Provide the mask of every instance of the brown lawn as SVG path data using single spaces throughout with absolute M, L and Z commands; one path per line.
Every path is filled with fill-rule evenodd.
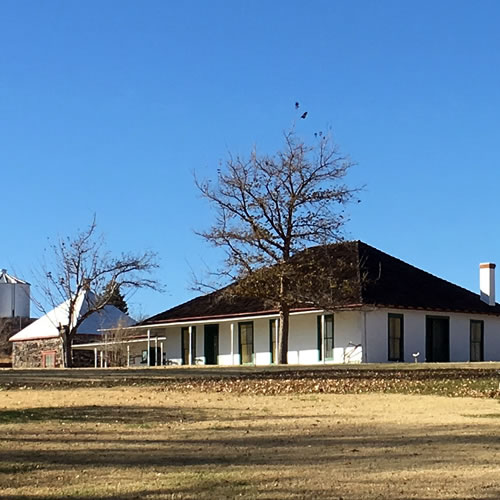
M 437 499 L 500 499 L 500 408 L 498 400 L 397 394 L 294 394 L 274 396 L 174 390 L 165 392 L 159 387 L 96 387 L 53 390 L 33 389 L 0 390 L 0 498 L 13 499 L 65 498 L 148 499 L 208 499 L 231 498 L 285 499 L 300 498 L 331 499 L 390 498 Z

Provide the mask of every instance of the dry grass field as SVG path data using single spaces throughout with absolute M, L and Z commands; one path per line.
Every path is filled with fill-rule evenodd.
M 16 500 L 51 498 L 91 499 L 218 499 L 222 498 L 271 499 L 313 498 L 318 499 L 401 499 L 500 499 L 500 410 L 499 399 L 378 393 L 340 394 L 296 392 L 274 395 L 199 389 L 190 382 L 180 382 L 168 388 L 162 383 L 138 386 L 122 383 L 107 387 L 68 387 L 55 390 L 28 386 L 8 387 L 0 375 L 0 484 L 0 498 Z

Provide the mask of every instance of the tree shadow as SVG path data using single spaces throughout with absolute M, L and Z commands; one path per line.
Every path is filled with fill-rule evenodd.
M 456 465 L 466 465 L 470 463 L 470 454 L 476 449 L 497 449 L 500 445 L 500 437 L 485 433 L 479 434 L 474 432 L 469 434 L 450 433 L 449 429 L 439 427 L 427 428 L 424 433 L 400 428 L 398 434 L 391 434 L 388 430 L 374 434 L 367 431 L 353 430 L 351 435 L 325 434 L 325 428 L 291 436 L 285 433 L 270 432 L 268 427 L 231 426 L 224 430 L 219 438 L 213 430 L 197 430 L 195 434 L 186 433 L 181 437 L 173 436 L 169 429 L 152 428 L 150 435 L 146 428 L 139 437 L 136 432 L 122 433 L 119 429 L 113 431 L 118 437 L 108 437 L 109 430 L 95 430 L 79 437 L 54 431 L 49 438 L 44 434 L 25 437 L 22 433 L 0 439 L 5 443 L 33 443 L 33 449 L 21 449 L 22 447 L 0 447 L 0 463 L 35 464 L 52 467 L 79 466 L 107 467 L 111 465 L 123 467 L 166 466 L 170 467 L 228 465 L 247 467 L 269 465 L 289 466 L 335 464 L 350 462 L 363 468 L 367 464 L 376 462 L 378 470 L 401 470 L 409 462 L 422 467 L 430 466 L 438 462 Z M 440 449 L 445 458 L 435 456 L 435 449 Z M 53 443 L 60 444 L 54 449 Z
M 197 498 L 209 499 L 220 498 L 260 498 L 264 499 L 283 498 L 307 499 L 312 498 L 352 500 L 362 498 L 396 498 L 400 500 L 428 500 L 430 496 L 420 496 L 402 485 L 400 493 L 389 493 L 385 482 L 375 483 L 357 479 L 353 489 L 358 490 L 354 494 L 346 492 L 346 485 L 339 482 L 327 489 L 320 484 L 301 485 L 302 476 L 289 476 L 284 480 L 278 473 L 265 479 L 254 478 L 240 479 L 225 478 L 217 479 L 207 479 L 202 477 L 188 485 L 173 487 L 143 488 L 128 492 L 112 493 L 101 492 L 95 496 L 74 494 L 71 495 L 72 500 L 87 500 L 91 499 L 114 500 L 138 500 L 146 498 L 156 499 Z M 35 500 L 61 498 L 56 496 L 43 496 L 30 494 L 4 495 L 0 491 L 0 499 L 11 500 Z M 500 488 L 490 488 L 488 493 L 479 495 L 475 494 L 471 497 L 477 500 L 495 500 L 500 498 Z M 446 500 L 462 500 L 470 495 L 446 493 Z
M 77 406 L 64 406 L 36 407 L 16 409 L 0 409 L 0 424 L 24 424 L 30 422 L 36 422 L 40 423 L 54 421 L 78 423 L 92 422 L 97 423 L 110 423 L 140 425 L 167 423 L 174 421 L 203 421 L 212 418 L 221 424 L 226 422 L 270 420 L 307 420 L 313 418 L 329 417 L 331 415 L 318 413 L 313 416 L 309 415 L 273 415 L 264 411 L 258 415 L 253 412 L 246 414 L 246 410 L 237 407 L 215 406 L 204 408 L 202 406 L 178 407 L 170 405 L 160 406 L 118 405 L 81 405 Z
M 341 425 L 335 428 L 305 426 L 301 433 L 287 434 L 287 427 L 272 429 L 267 425 L 248 425 L 248 416 L 239 423 L 228 425 L 219 435 L 212 429 L 195 429 L 191 433 L 189 426 L 181 434 L 155 426 L 138 432 L 123 426 L 71 431 L 64 433 L 58 426 L 48 435 L 25 432 L 21 428 L 10 436 L 0 436 L 5 446 L 0 445 L 0 474 L 26 474 L 27 478 L 37 474 L 52 471 L 113 469 L 126 470 L 162 470 L 181 474 L 185 471 L 217 470 L 224 474 L 228 467 L 244 469 L 241 482 L 231 479 L 215 480 L 201 474 L 201 479 L 188 486 L 148 488 L 128 493 L 97 495 L 104 499 L 167 498 L 174 493 L 191 498 L 232 498 L 242 491 L 262 491 L 262 498 L 288 497 L 300 498 L 329 497 L 314 490 L 314 482 L 309 480 L 302 487 L 303 479 L 297 476 L 292 496 L 286 482 L 283 486 L 276 471 L 293 470 L 348 471 L 364 492 L 371 489 L 367 473 L 401 473 L 410 470 L 468 470 L 471 465 L 481 468 L 491 465 L 492 453 L 478 458 L 475 451 L 490 447 L 494 451 L 500 447 L 500 436 L 487 431 L 495 425 L 484 425 L 480 433 L 475 427 L 465 434 L 463 429 L 450 430 L 449 426 L 436 425 L 422 429 L 417 426 L 367 424 L 362 426 Z M 169 418 L 178 419 L 177 409 L 128 407 L 83 407 L 76 407 L 78 413 L 91 409 L 92 422 L 115 423 L 116 416 L 124 416 L 124 424 L 157 423 Z M 214 408 L 182 410 L 182 417 L 188 422 L 207 417 Z M 60 417 L 61 408 L 41 408 L 38 422 L 50 421 Z M 70 422 L 89 421 L 68 407 L 62 415 Z M 267 497 L 262 480 L 254 479 L 259 471 L 272 472 Z M 486 492 L 473 497 L 488 500 L 500 497 L 499 489 L 492 488 Z M 0 490 L 0 497 L 15 500 L 41 500 L 37 495 L 2 495 Z M 297 419 L 295 414 L 274 417 L 281 419 Z M 77 492 L 72 498 L 89 500 L 89 495 L 79 497 Z M 465 496 L 447 494 L 446 498 L 457 499 Z M 343 494 L 341 485 L 338 496 L 357 498 Z M 24 447 L 23 443 L 33 443 L 29 450 Z M 411 494 L 407 498 L 418 499 L 419 495 Z M 423 475 L 418 479 L 419 484 L 426 481 Z M 406 498 L 402 493 L 391 498 Z M 222 419 L 231 420 L 227 415 L 221 415 Z
M 60 407 L 36 407 L 24 409 L 6 410 L 0 410 L 0 424 L 14 424 L 18 423 L 56 421 L 84 423 L 83 422 L 140 424 L 150 423 L 169 422 L 175 420 L 185 420 L 192 417 L 187 412 L 179 408 L 157 406 L 153 407 L 127 406 L 111 406 L 86 405 L 82 406 Z M 205 418 L 203 410 L 196 409 L 196 420 L 204 420 Z

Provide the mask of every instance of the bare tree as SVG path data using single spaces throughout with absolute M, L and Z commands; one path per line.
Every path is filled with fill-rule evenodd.
M 128 360 L 127 342 L 135 337 L 140 336 L 141 334 L 140 330 L 134 328 L 125 323 L 119 322 L 116 326 L 109 330 L 105 334 L 105 354 L 107 362 L 107 366 L 112 367 L 126 367 L 128 364 L 129 358 Z
M 292 130 L 284 134 L 284 147 L 273 156 L 258 154 L 255 149 L 248 159 L 230 156 L 218 173 L 216 182 L 195 180 L 202 195 L 216 208 L 216 221 L 210 229 L 199 234 L 209 242 L 226 250 L 225 266 L 217 274 L 237 283 L 226 289 L 236 293 L 270 298 L 279 309 L 279 363 L 287 364 L 289 320 L 291 307 L 302 300 L 300 290 L 312 292 L 315 286 L 303 279 L 303 270 L 313 265 L 308 259 L 296 258 L 307 247 L 341 241 L 346 220 L 345 207 L 360 189 L 349 187 L 343 180 L 353 164 L 348 157 L 341 154 L 329 135 L 316 134 L 313 145 L 307 144 Z M 332 281 L 330 292 L 338 285 Z M 311 302 L 311 294 L 305 293 Z
M 72 367 L 72 345 L 80 325 L 92 314 L 101 311 L 112 303 L 119 291 L 134 290 L 141 288 L 159 289 L 157 281 L 150 277 L 152 271 L 158 267 L 155 253 L 148 251 L 137 254 L 122 253 L 117 257 L 112 256 L 104 247 L 103 237 L 97 233 L 95 216 L 90 225 L 75 236 L 62 239 L 51 246 L 50 264 L 45 264 L 42 269 L 43 275 L 40 285 L 43 294 L 52 307 L 65 302 L 64 322 L 58 325 L 62 338 L 65 367 Z M 80 308 L 81 314 L 76 314 L 77 306 L 81 300 L 85 301 L 85 308 Z

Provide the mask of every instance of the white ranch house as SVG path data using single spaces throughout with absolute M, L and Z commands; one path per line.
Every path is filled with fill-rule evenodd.
M 354 241 L 311 249 L 331 257 L 340 252 L 349 261 L 352 289 L 344 298 L 327 310 L 299 304 L 291 312 L 288 357 L 289 364 L 312 365 L 322 363 L 393 362 L 443 362 L 492 361 L 500 360 L 500 306 L 495 301 L 494 288 L 495 264 L 480 264 L 480 293 L 474 293 L 421 270 L 359 241 Z M 197 364 L 230 366 L 243 364 L 270 365 L 277 359 L 277 344 L 276 339 L 278 312 L 262 300 L 227 296 L 222 290 L 197 298 L 154 316 L 134 327 L 132 339 L 111 341 L 111 332 L 97 343 L 75 345 L 74 350 L 93 350 L 95 366 L 107 366 L 106 351 L 119 342 L 127 351 L 128 366 L 192 365 Z

